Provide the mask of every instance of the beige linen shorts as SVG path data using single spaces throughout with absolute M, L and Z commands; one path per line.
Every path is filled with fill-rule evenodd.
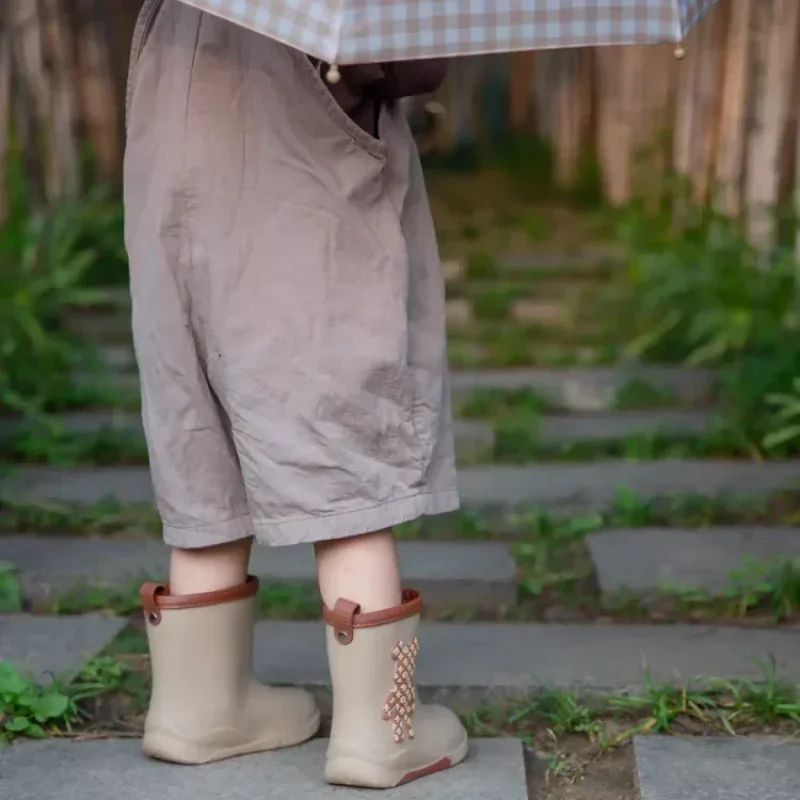
M 445 342 L 444 286 L 422 171 L 408 125 L 400 112 L 382 111 L 379 140 L 362 130 L 340 108 L 305 55 L 173 0 L 146 0 L 136 30 L 129 86 L 128 140 L 125 164 L 126 244 L 130 255 L 134 342 L 141 375 L 143 412 L 154 486 L 168 544 L 182 548 L 204 547 L 252 536 L 265 544 L 285 545 L 358 535 L 457 507 Z

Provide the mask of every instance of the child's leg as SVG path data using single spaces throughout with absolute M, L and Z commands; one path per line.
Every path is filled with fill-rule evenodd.
M 333 608 L 339 598 L 346 598 L 359 604 L 364 612 L 378 611 L 398 606 L 401 601 L 401 582 L 394 538 L 391 530 L 384 530 L 375 533 L 349 538 L 317 543 L 316 549 L 319 586 L 323 601 L 327 607 Z
M 242 585 L 246 581 L 253 538 L 247 538 L 218 546 L 194 549 L 172 549 L 170 567 L 170 589 L 172 595 L 184 595 L 199 594 L 223 590 Z

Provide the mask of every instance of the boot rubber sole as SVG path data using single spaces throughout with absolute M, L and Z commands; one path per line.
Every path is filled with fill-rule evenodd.
M 187 765 L 200 765 L 231 758 L 295 746 L 311 739 L 317 732 L 320 726 L 320 715 L 317 714 L 306 727 L 290 736 L 282 736 L 273 731 L 258 739 L 224 746 L 217 743 L 206 743 L 187 740 L 164 730 L 146 732 L 142 741 L 142 750 L 145 755 L 156 760 Z M 235 732 L 219 737 L 223 739 L 235 738 Z
M 465 759 L 468 749 L 468 739 L 465 737 L 462 743 L 451 753 L 413 770 L 391 767 L 352 757 L 334 757 L 327 761 L 325 773 L 326 781 L 331 784 L 365 788 L 386 789 L 395 787 L 455 766 Z

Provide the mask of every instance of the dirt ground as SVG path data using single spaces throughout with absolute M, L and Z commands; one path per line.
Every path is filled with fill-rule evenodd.
M 632 745 L 628 745 L 598 756 L 589 742 L 579 737 L 573 737 L 560 743 L 558 751 L 561 755 L 553 757 L 543 754 L 537 757 L 531 756 L 529 762 L 529 800 L 639 800 L 634 777 L 634 754 Z

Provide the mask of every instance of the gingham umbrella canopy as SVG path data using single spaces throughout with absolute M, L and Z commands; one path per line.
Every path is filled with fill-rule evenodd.
M 270 37 L 327 62 L 341 65 L 434 57 L 449 57 L 536 49 L 638 43 L 678 42 L 717 0 L 181 0 L 189 4 Z

